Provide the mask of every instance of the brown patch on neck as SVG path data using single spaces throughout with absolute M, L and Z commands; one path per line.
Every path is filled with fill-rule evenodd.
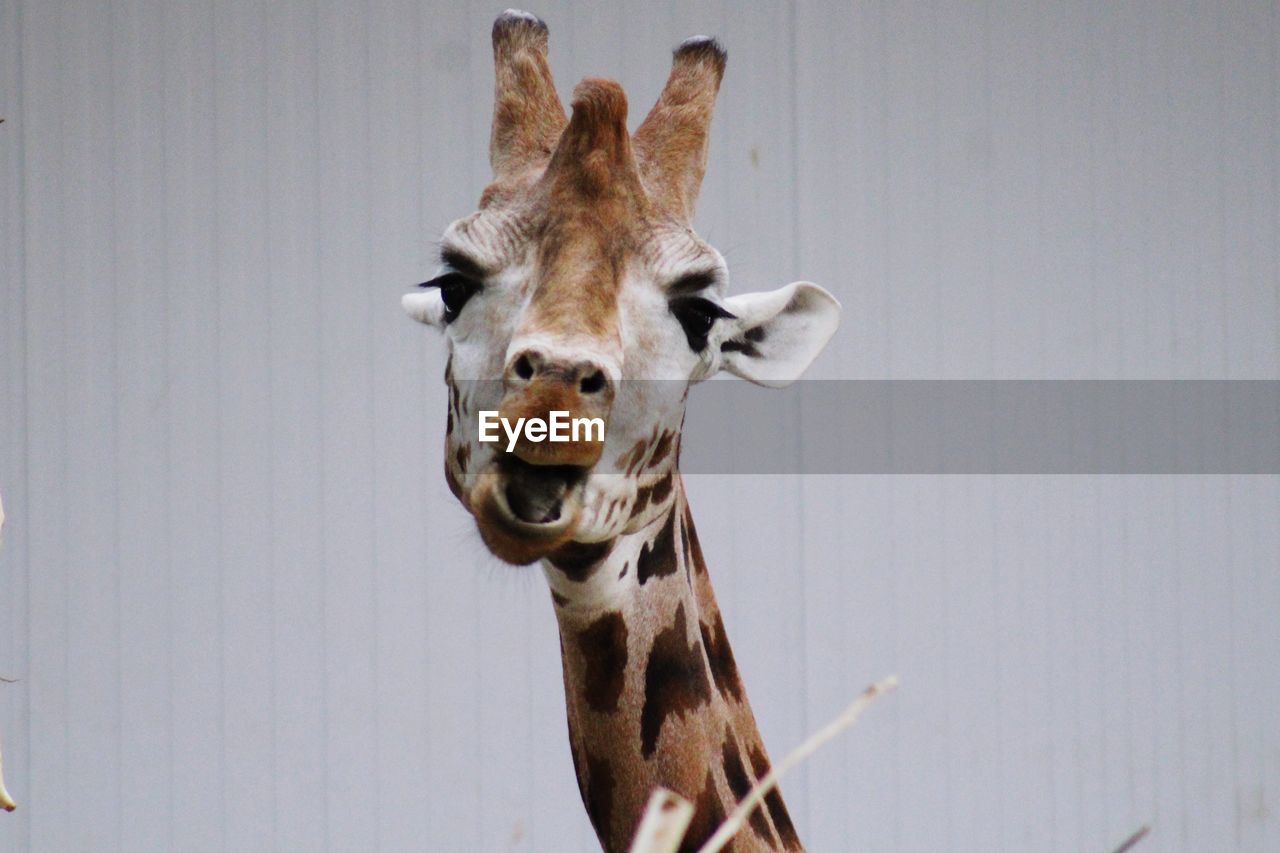
M 792 851 L 802 850 L 803 848 L 778 789 L 775 787 L 764 799 L 770 818 L 779 835 L 785 850 Z M 770 765 L 761 745 L 757 743 L 751 746 L 748 753 L 753 773 L 757 779 L 763 778 L 770 770 Z
M 665 475 L 655 482 L 648 486 L 637 488 L 636 500 L 631 513 L 631 518 L 636 518 L 640 516 L 648 509 L 651 502 L 655 506 L 659 506 L 670 496 L 673 484 L 674 474 L 669 470 Z
M 651 791 L 659 785 L 678 792 L 695 803 L 695 817 L 683 849 L 694 851 L 711 835 L 754 778 L 755 754 L 764 762 L 759 733 L 738 679 L 725 677 L 723 661 L 732 661 L 706 572 L 693 572 L 694 584 L 678 573 L 680 558 L 690 559 L 674 529 L 686 516 L 679 474 L 673 476 L 674 503 L 667 515 L 638 535 L 671 540 L 660 552 L 674 554 L 676 576 L 660 583 L 626 584 L 629 596 L 609 605 L 610 611 L 576 612 L 572 606 L 556 611 L 562 645 L 567 707 L 575 765 L 584 802 L 605 851 L 627 851 Z M 794 833 L 779 796 L 755 810 L 728 850 L 782 850 Z M 636 543 L 620 541 L 615 557 L 596 569 L 619 574 Z M 621 623 L 625 623 L 627 654 L 623 664 Z M 658 554 L 650 540 L 647 560 Z M 603 790 L 596 782 L 604 777 L 611 781 Z M 574 595 L 561 584 L 557 588 L 571 599 Z M 608 775 L 598 767 L 607 763 Z
M 683 528 L 687 535 L 688 548 L 686 553 L 698 575 L 704 577 L 708 574 L 704 557 L 688 505 L 686 502 L 683 509 Z
M 607 557 L 614 544 L 613 539 L 597 543 L 568 542 L 546 558 L 554 567 L 560 570 L 572 581 L 581 582 L 587 580 Z
M 602 844 L 607 844 L 612 828 L 614 791 L 616 783 L 612 766 L 607 758 L 588 755 L 586 762 L 586 780 L 581 790 L 582 797 L 590 820 Z
M 647 759 L 654 754 L 663 725 L 671 716 L 686 716 L 711 701 L 710 687 L 698 640 L 689 641 L 684 602 L 677 606 L 672 623 L 655 636 L 646 665 L 644 684 L 644 702 L 640 719 L 641 755 Z
M 700 631 L 714 681 L 718 690 L 725 698 L 740 702 L 744 700 L 745 694 L 739 672 L 727 638 L 721 614 L 718 610 L 711 616 L 710 624 L 705 618 L 700 622 Z
M 727 815 L 717 791 L 713 773 L 708 769 L 703 788 L 694 801 L 694 815 L 679 849 L 680 853 L 694 853 L 701 848 L 725 819 Z
M 665 459 L 669 452 L 676 435 L 674 431 L 665 431 L 656 444 L 651 457 L 648 462 L 648 467 L 656 467 Z
M 608 713 L 616 711 L 625 685 L 625 672 L 628 660 L 627 640 L 629 632 L 621 612 L 610 611 L 597 619 L 577 634 L 576 640 L 585 665 L 583 694 L 589 707 L 594 711 Z
M 752 779 L 748 776 L 739 747 L 731 727 L 726 727 L 721 756 L 727 783 L 737 802 L 741 802 L 747 796 L 754 784 Z M 757 806 L 749 816 L 749 824 L 753 832 L 761 839 L 776 848 L 776 837 L 772 832 L 762 806 Z
M 675 573 L 678 567 L 675 550 L 674 533 L 675 514 L 670 511 L 657 535 L 643 546 L 637 558 L 637 581 L 642 587 L 650 578 L 667 576 Z

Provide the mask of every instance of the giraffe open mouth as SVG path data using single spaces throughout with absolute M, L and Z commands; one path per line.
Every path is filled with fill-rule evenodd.
M 532 525 L 553 525 L 561 521 L 566 509 L 565 503 L 569 493 L 582 481 L 586 469 L 574 466 L 551 466 L 533 465 L 512 457 L 500 464 L 506 480 L 503 490 L 503 497 L 512 515 L 521 522 Z
M 535 561 L 565 542 L 571 537 L 581 509 L 581 496 L 589 469 L 570 465 L 533 465 L 509 454 L 502 454 L 480 481 L 473 505 L 482 537 L 495 555 L 509 562 L 523 564 Z

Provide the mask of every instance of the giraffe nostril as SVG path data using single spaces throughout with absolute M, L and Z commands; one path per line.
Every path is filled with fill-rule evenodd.
M 603 390 L 606 384 L 605 376 L 601 370 L 597 370 L 589 375 L 581 379 L 579 385 L 581 392 L 585 394 L 594 394 Z
M 521 355 L 515 363 L 514 368 L 516 374 L 520 379 L 527 380 L 532 379 L 534 372 L 534 368 L 527 355 Z

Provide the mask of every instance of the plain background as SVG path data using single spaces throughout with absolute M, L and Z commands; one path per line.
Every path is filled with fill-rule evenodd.
M 1 0 L 0 42 L 0 482 L 10 519 L 0 563 L 0 676 L 0 734 L 18 813 L 0 815 L 0 848 L 44 850 L 592 850 L 567 751 L 555 626 L 543 578 L 490 561 L 440 473 L 445 401 L 441 344 L 399 312 L 399 294 L 431 274 L 440 229 L 472 209 L 485 182 L 492 78 L 487 32 L 499 5 L 389 0 L 294 2 Z M 633 127 L 657 96 L 676 42 L 700 31 L 720 36 L 730 51 L 698 221 L 701 232 L 728 256 L 737 292 L 814 279 L 842 298 L 846 322 L 812 373 L 825 378 L 1280 378 L 1280 12 L 1274 3 L 543 3 L 561 93 L 585 75 L 615 76 L 630 92 Z M 1280 849 L 1280 487 L 1276 477 L 728 477 L 691 479 L 692 502 L 738 659 L 771 752 L 778 758 L 873 679 L 896 671 L 903 687 L 783 786 L 802 835 L 813 850 L 1107 850 L 1148 822 L 1147 850 Z

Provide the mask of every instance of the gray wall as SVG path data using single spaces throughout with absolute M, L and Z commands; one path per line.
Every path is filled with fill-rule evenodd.
M 0 480 L 11 521 L 0 561 L 0 676 L 0 725 L 10 786 L 23 809 L 0 817 L 0 849 L 591 849 L 566 746 L 554 621 L 542 577 L 489 561 L 441 477 L 442 347 L 399 313 L 398 295 L 432 269 L 433 239 L 450 219 L 470 211 L 484 182 L 491 79 L 486 33 L 498 6 L 395 0 L 323 3 L 0 0 Z M 701 231 L 727 254 L 739 291 L 812 278 L 845 302 L 846 324 L 813 373 L 828 378 L 1280 378 L 1280 12 L 1273 3 L 730 4 L 557 2 L 536 8 L 552 25 L 553 65 L 563 92 L 588 73 L 620 78 L 639 117 L 659 92 L 670 46 L 692 32 L 718 33 L 731 50 L 699 219 Z M 1276 477 L 705 477 L 691 480 L 693 501 L 731 634 L 767 741 L 778 757 L 875 677 L 896 671 L 904 686 L 784 786 L 801 832 L 813 849 L 1106 849 L 1149 822 L 1148 849 L 1280 849 L 1280 483 Z

